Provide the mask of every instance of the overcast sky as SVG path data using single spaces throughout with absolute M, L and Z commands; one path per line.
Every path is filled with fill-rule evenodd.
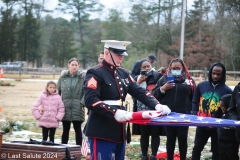
M 128 0 L 99 0 L 101 4 L 103 4 L 105 7 L 102 13 L 101 14 L 97 13 L 91 15 L 91 19 L 95 18 L 99 18 L 103 20 L 104 20 L 108 17 L 109 11 L 109 9 L 114 9 L 118 10 L 118 11 L 123 13 L 123 17 L 124 19 L 128 19 L 129 13 L 131 10 Z M 52 13 L 43 13 L 43 16 L 45 16 L 48 14 L 52 15 L 55 18 L 59 17 L 64 18 L 70 20 L 72 17 L 72 15 L 64 14 L 61 12 L 53 10 L 55 9 L 56 9 L 58 5 L 58 0 L 46 0 L 45 3 L 45 9 L 52 10 Z M 188 9 L 191 8 L 192 4 L 193 4 L 193 0 L 187 0 Z M 2 4 L 0 0 L 0 2 L 0 7 Z
M 102 4 L 106 7 L 105 8 L 103 12 L 104 13 L 98 14 L 94 14 L 90 17 L 93 18 L 97 18 L 106 19 L 108 16 L 108 9 L 113 8 L 117 9 L 119 11 L 123 11 L 121 12 L 127 13 L 127 14 L 123 14 L 124 18 L 128 18 L 128 14 L 131 8 L 125 6 L 127 6 L 127 0 L 99 0 L 101 4 Z M 45 1 L 45 8 L 50 10 L 54 10 L 57 6 L 58 4 L 58 0 L 49 0 Z M 67 15 L 57 11 L 53 11 L 53 13 L 51 14 L 54 18 L 61 17 L 70 20 L 72 16 L 71 15 Z
M 115 9 L 123 13 L 123 17 L 126 21 L 128 19 L 129 13 L 131 10 L 128 0 L 99 0 L 101 4 L 103 4 L 105 7 L 102 13 L 101 14 L 97 13 L 93 13 L 91 16 L 91 19 L 98 18 L 102 19 L 100 20 L 105 20 L 108 16 L 109 12 L 109 9 Z M 56 9 L 58 4 L 58 0 L 46 0 L 45 3 L 45 8 L 51 10 L 52 10 Z M 50 14 L 55 18 L 59 17 L 64 18 L 70 20 L 72 17 L 72 15 L 63 14 L 62 12 L 56 11 L 52 11 L 54 12 Z M 189 10 L 191 8 L 193 4 L 193 0 L 187 0 L 187 5 Z M 47 14 L 43 14 L 44 17 Z

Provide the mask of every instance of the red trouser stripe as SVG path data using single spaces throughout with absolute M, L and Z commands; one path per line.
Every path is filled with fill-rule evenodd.
M 97 146 L 96 139 L 97 138 L 94 138 L 94 142 L 93 147 L 94 153 L 93 157 L 94 155 L 94 160 L 97 160 L 97 150 L 96 146 L 97 148 L 96 144 Z

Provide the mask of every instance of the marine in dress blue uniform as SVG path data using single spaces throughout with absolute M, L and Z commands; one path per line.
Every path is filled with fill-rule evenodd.
M 156 109 L 156 105 L 160 106 L 159 102 L 147 91 L 139 86 L 134 80 L 131 76 L 128 71 L 120 67 L 117 63 L 117 58 L 122 58 L 127 55 L 126 50 L 126 46 L 132 43 L 127 41 L 104 40 L 105 44 L 104 55 L 104 59 L 102 63 L 95 66 L 87 71 L 84 84 L 84 94 L 85 104 L 89 111 L 89 115 L 87 123 L 84 129 L 84 133 L 88 138 L 90 145 L 91 155 L 92 159 L 96 160 L 101 155 L 101 160 L 110 160 L 113 154 L 115 155 L 115 160 L 123 160 L 125 155 L 126 135 L 125 125 L 124 121 L 129 120 L 128 118 L 130 112 L 125 111 L 124 103 L 127 93 L 141 101 L 152 109 Z M 123 117 L 122 123 L 116 120 L 119 115 Z

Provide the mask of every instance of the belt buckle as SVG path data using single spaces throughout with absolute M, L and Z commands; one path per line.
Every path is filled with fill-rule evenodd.
M 120 106 L 124 105 L 122 104 L 122 100 L 119 100 L 119 106 Z
M 124 104 L 122 103 L 125 103 L 121 100 L 118 100 L 119 106 L 123 106 Z

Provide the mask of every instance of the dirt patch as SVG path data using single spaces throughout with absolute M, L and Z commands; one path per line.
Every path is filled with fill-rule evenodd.
M 10 81 L 10 83 L 16 85 L 14 86 L 0 86 L 0 97 L 1 97 L 0 101 L 0 105 L 3 109 L 1 114 L 0 112 L 2 118 L 9 119 L 18 120 L 22 121 L 25 120 L 29 121 L 34 120 L 31 112 L 31 108 L 44 88 L 46 84 L 46 82 L 28 82 L 20 81 L 22 82 L 14 81 Z

